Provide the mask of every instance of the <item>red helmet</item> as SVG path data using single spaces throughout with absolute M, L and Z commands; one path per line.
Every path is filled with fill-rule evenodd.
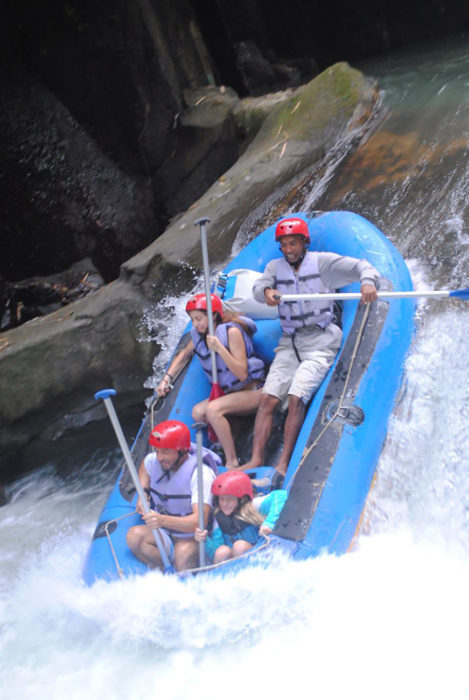
M 199 310 L 207 311 L 206 294 L 197 294 L 187 301 L 185 312 L 189 313 L 190 311 Z M 211 294 L 212 311 L 217 312 L 223 317 L 223 308 L 221 300 L 217 295 Z
M 149 438 L 149 444 L 156 448 L 163 449 L 185 450 L 190 448 L 191 438 L 189 429 L 183 422 L 176 420 L 167 420 L 158 424 L 151 432 Z
M 249 477 L 246 473 L 235 470 L 230 470 L 216 477 L 212 484 L 212 494 L 216 496 L 225 495 L 231 495 L 240 498 L 246 495 L 251 499 L 253 498 L 253 490 L 251 481 Z
M 287 218 L 280 221 L 276 226 L 275 237 L 276 241 L 279 241 L 283 236 L 292 235 L 302 235 L 305 239 L 308 246 L 310 242 L 310 237 L 307 223 L 303 219 L 297 218 Z

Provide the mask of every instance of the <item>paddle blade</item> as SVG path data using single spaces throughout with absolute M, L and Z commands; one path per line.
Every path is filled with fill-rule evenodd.
M 466 289 L 456 290 L 450 291 L 449 294 L 450 297 L 455 297 L 465 299 L 469 299 L 469 288 L 464 288 Z
M 211 443 L 216 443 L 218 442 L 218 438 L 211 425 L 207 423 L 207 432 L 208 438 Z
M 224 391 L 218 383 L 214 384 L 212 384 L 212 387 L 209 398 L 209 401 L 216 399 L 224 395 Z
M 214 400 L 224 395 L 224 391 L 223 390 L 218 383 L 212 385 L 211 394 L 210 392 L 209 401 Z M 207 432 L 210 442 L 214 443 L 218 442 L 218 437 L 209 423 L 207 427 Z

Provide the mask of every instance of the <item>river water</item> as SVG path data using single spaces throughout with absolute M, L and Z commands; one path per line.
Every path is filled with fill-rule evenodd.
M 118 469 L 118 453 L 99 450 L 71 470 L 45 464 L 7 487 L 12 501 L 0 510 L 0 630 L 0 696 L 7 698 L 155 698 L 263 696 L 272 697 L 308 695 L 319 698 L 468 698 L 469 560 L 469 395 L 467 365 L 469 307 L 462 301 L 420 302 L 417 315 L 417 333 L 407 362 L 405 389 L 389 425 L 388 438 L 379 462 L 376 482 L 368 500 L 363 528 L 352 553 L 292 564 L 280 559 L 270 571 L 242 571 L 234 580 L 177 582 L 156 572 L 134 580 L 85 588 L 80 578 L 83 561 L 97 517 Z M 469 174 L 469 64 L 462 44 L 416 51 L 363 66 L 363 70 L 379 79 L 385 110 L 375 131 L 352 157 L 342 153 L 302 194 L 301 209 L 348 208 L 363 214 L 385 231 L 405 256 L 418 287 L 457 289 L 468 285 L 469 218 L 466 204 Z M 182 302 L 177 303 L 171 327 L 185 324 Z

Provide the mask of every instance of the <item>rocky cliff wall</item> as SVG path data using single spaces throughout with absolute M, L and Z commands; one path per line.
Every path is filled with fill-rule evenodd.
M 53 445 L 54 440 L 97 417 L 89 397 L 104 380 L 120 390 L 124 406 L 142 400 L 142 381 L 150 374 L 153 350 L 140 342 L 139 320 L 144 309 L 164 292 L 166 279 L 184 258 L 198 266 L 198 241 L 192 222 L 199 214 L 212 217 L 211 259 L 225 259 L 235 235 L 280 214 L 306 170 L 322 159 L 338 138 L 351 145 L 357 136 L 352 127 L 362 106 L 365 121 L 377 98 L 361 75 L 339 64 L 303 89 L 300 107 L 294 90 L 336 59 L 363 58 L 417 41 L 462 31 L 469 23 L 469 5 L 461 0 L 395 2 L 390 0 L 322 3 L 293 0 L 288 5 L 272 0 L 240 0 L 236 4 L 214 0 L 70 0 L 4 0 L 0 7 L 0 251 L 0 434 L 9 460 L 25 442 L 33 449 Z M 279 88 L 286 90 L 264 99 L 248 97 Z M 298 121 L 291 119 L 294 103 Z
M 180 288 L 190 290 L 194 278 L 183 279 L 188 263 L 196 269 L 201 267 L 199 233 L 193 222 L 201 216 L 209 216 L 208 240 L 211 262 L 218 263 L 229 255 L 235 237 L 241 232 L 251 236 L 287 209 L 290 194 L 340 139 L 344 149 L 351 148 L 359 139 L 376 107 L 378 95 L 375 84 L 345 64 L 337 64 L 294 93 L 275 99 L 259 131 L 241 158 L 187 211 L 180 217 L 154 242 L 123 265 L 118 280 L 51 314 L 31 321 L 0 336 L 0 440 L 3 446 L 1 457 L 5 469 L 17 461 L 24 462 L 31 451 L 36 455 L 52 454 L 57 440 L 93 421 L 103 417 L 103 408 L 93 401 L 94 392 L 104 386 L 113 386 L 119 393 L 120 409 L 140 403 L 144 397 L 143 382 L 151 374 L 153 357 L 158 351 L 158 346 L 145 340 L 140 323 L 143 313 L 169 292 L 174 293 L 175 280 L 179 277 Z M 243 103 L 235 103 L 232 111 L 244 111 Z

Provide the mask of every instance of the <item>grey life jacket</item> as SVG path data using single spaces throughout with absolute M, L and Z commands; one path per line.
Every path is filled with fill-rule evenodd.
M 307 252 L 297 271 L 282 257 L 276 260 L 276 287 L 281 294 L 288 294 L 327 293 L 331 291 L 325 287 L 320 278 L 319 274 L 317 253 Z M 335 318 L 333 301 L 327 300 L 322 301 L 303 300 L 299 301 L 286 301 L 279 304 L 279 315 L 283 331 L 286 335 L 293 335 L 297 329 L 318 326 L 323 329 Z

